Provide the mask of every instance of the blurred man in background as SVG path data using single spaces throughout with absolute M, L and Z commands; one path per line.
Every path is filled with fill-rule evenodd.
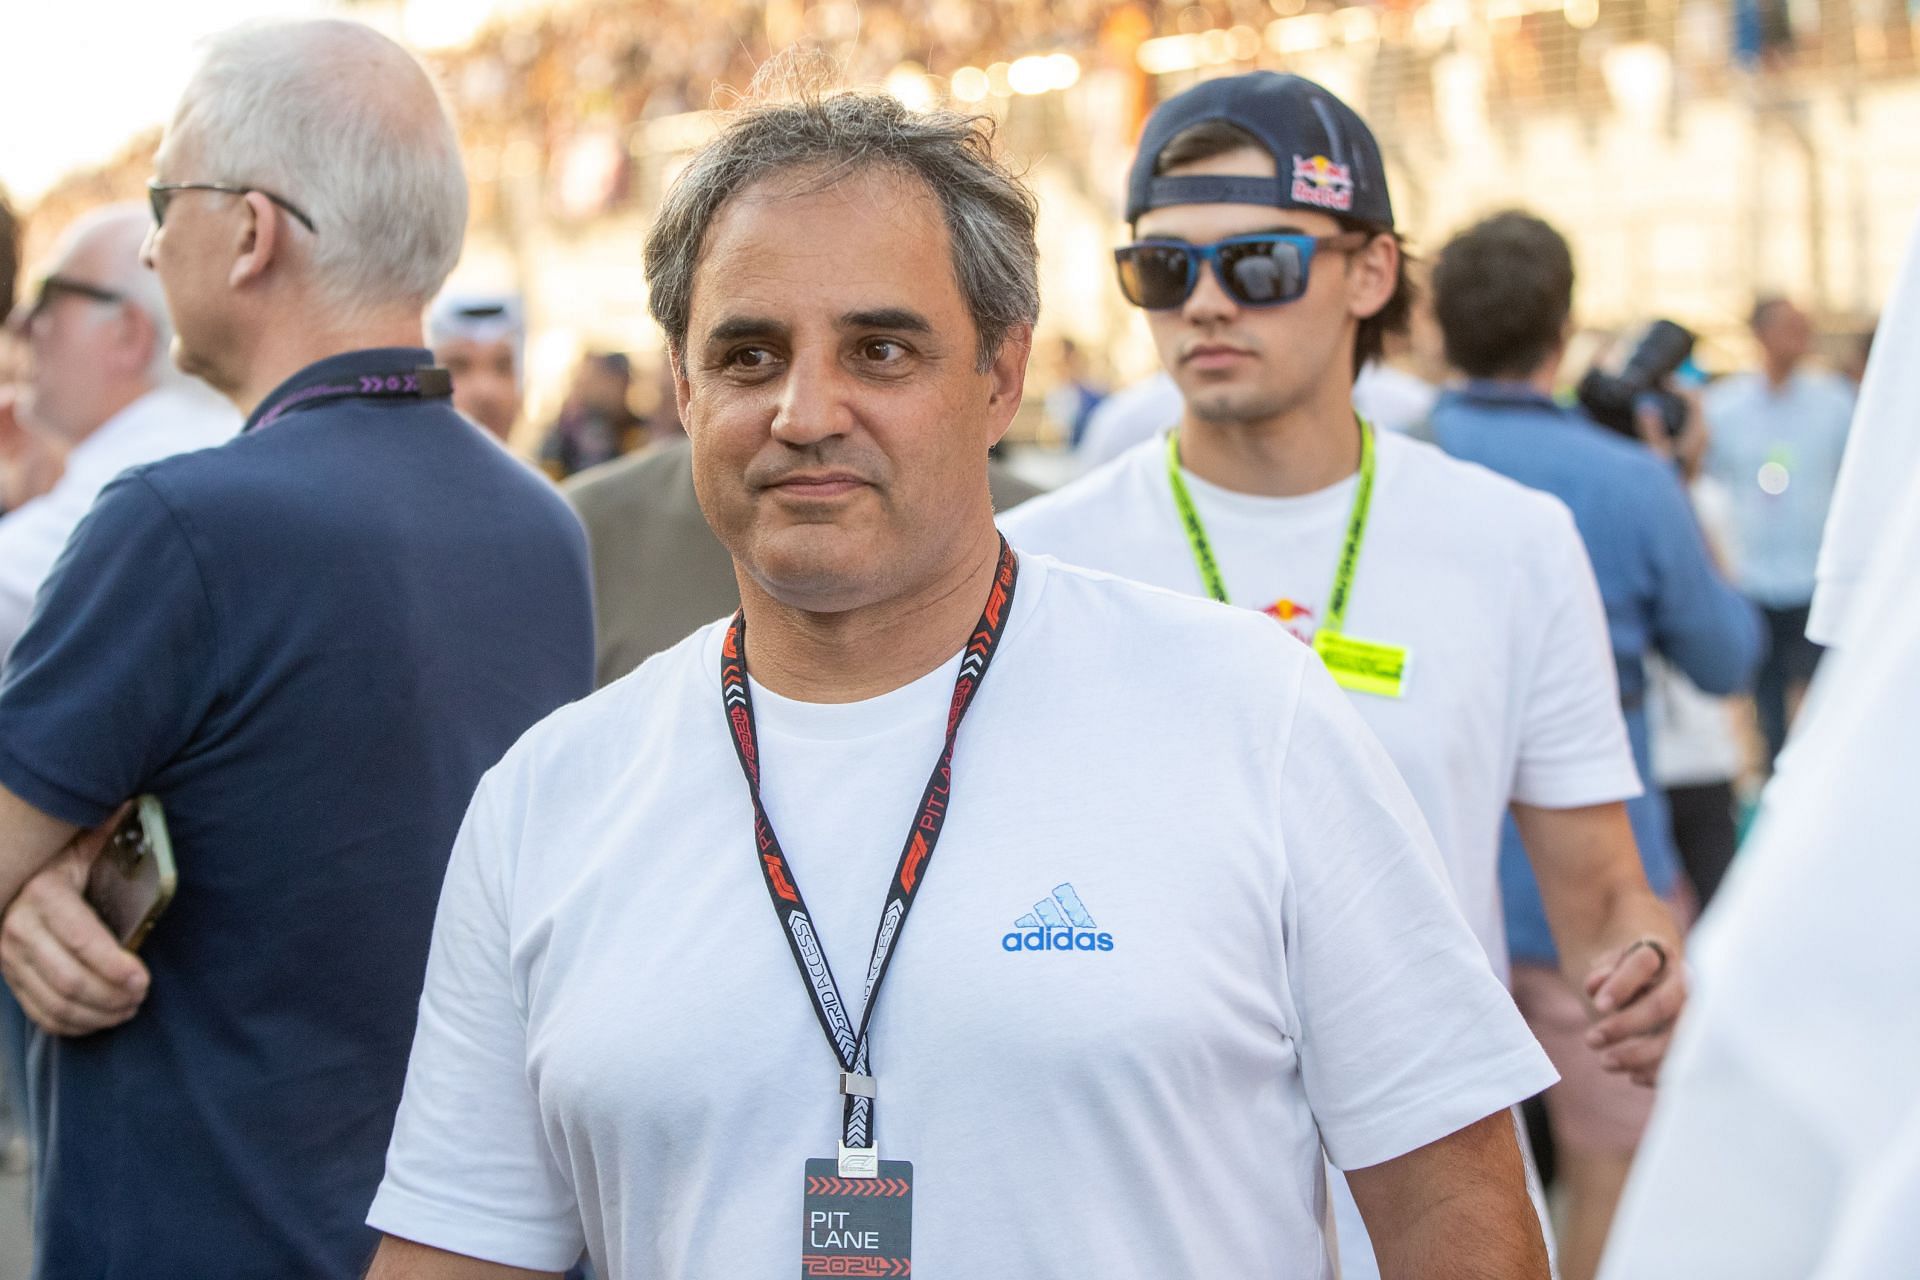
M 632 376 L 630 357 L 620 352 L 590 352 L 582 358 L 560 414 L 541 445 L 539 463 L 554 480 L 562 480 L 578 472 L 623 456 L 641 446 L 646 436 L 645 424 L 633 413 L 630 403 Z
M 102 487 L 127 468 L 180 452 L 218 444 L 238 430 L 239 417 L 203 384 L 178 373 L 171 360 L 172 327 L 158 279 L 139 260 L 152 215 L 144 206 L 115 206 L 89 215 L 70 229 L 48 272 L 11 322 L 21 336 L 25 359 L 16 412 L 64 446 L 64 472 L 49 492 L 0 517 L 0 656 L 25 629 L 36 591 Z
M 1751 329 L 1762 354 L 1761 368 L 1723 378 L 1706 391 L 1704 405 L 1711 432 L 1705 466 L 1732 498 L 1730 526 L 1741 552 L 1738 586 L 1762 611 L 1771 643 L 1753 689 L 1770 767 L 1784 743 L 1793 714 L 1818 663 L 1820 648 L 1806 633 L 1821 537 L 1832 500 L 1854 404 L 1854 390 L 1841 375 L 1805 366 L 1813 344 L 1812 324 L 1804 312 L 1785 298 L 1765 298 L 1752 310 Z
M 449 291 L 440 295 L 427 315 L 427 338 L 436 362 L 447 370 L 453 381 L 453 407 L 506 444 L 521 417 L 525 392 L 526 325 L 522 300 L 514 294 L 480 294 Z
M 1570 330 L 1574 269 L 1567 243 L 1547 223 L 1521 212 L 1496 214 L 1457 236 L 1441 251 L 1433 272 L 1434 308 L 1449 359 L 1470 381 L 1442 394 L 1431 416 L 1435 438 L 1448 452 L 1556 496 L 1571 509 L 1599 583 L 1633 758 L 1642 779 L 1650 778 L 1644 658 L 1657 653 L 1707 693 L 1728 694 L 1745 688 L 1759 657 L 1761 638 L 1755 613 L 1716 573 L 1678 475 L 1667 460 L 1559 405 L 1551 396 Z M 1568 1280 L 1592 1277 L 1620 1189 L 1652 1103 L 1652 1090 L 1596 1068 L 1588 1037 L 1592 995 L 1567 979 L 1548 919 L 1558 908 L 1553 886 L 1538 882 L 1529 861 L 1531 834 L 1508 822 L 1501 853 L 1501 884 L 1516 1000 L 1563 1076 L 1546 1097 L 1558 1176 L 1567 1197 L 1560 1268 Z M 1661 792 L 1650 786 L 1626 805 L 1647 882 L 1671 904 L 1679 872 Z
M 177 363 L 221 391 L 248 419 L 238 439 L 127 471 L 103 490 L 45 585 L 0 686 L 0 965 L 27 1013 L 44 1031 L 34 1249 L 40 1280 L 351 1279 L 374 1245 L 362 1222 L 394 1118 L 445 858 L 478 777 L 530 723 L 591 688 L 591 616 L 583 537 L 557 493 L 452 411 L 447 380 L 422 347 L 422 314 L 460 255 L 468 188 L 452 128 L 423 69 L 395 43 L 355 23 L 246 27 L 210 42 L 155 158 L 147 257 L 166 293 Z M 178 865 L 178 890 L 136 956 L 82 896 L 92 862 L 128 801 L 145 794 L 161 802 Z M 150 324 L 87 292 L 67 291 L 58 323 Z

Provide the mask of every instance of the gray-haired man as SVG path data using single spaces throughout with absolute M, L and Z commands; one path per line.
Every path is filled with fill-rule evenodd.
M 734 561 L 743 608 L 534 729 L 481 784 L 448 871 L 403 1103 L 372 1223 L 390 1234 L 370 1273 L 379 1280 L 487 1280 L 555 1274 L 587 1246 L 600 1273 L 622 1279 L 780 1275 L 1327 1277 L 1321 1142 L 1349 1169 L 1391 1277 L 1544 1277 L 1547 1268 L 1505 1108 L 1553 1078 L 1444 889 L 1430 837 L 1380 749 L 1306 650 L 1257 617 L 1013 554 L 994 530 L 985 455 L 1017 411 L 1037 306 L 1033 204 L 970 121 L 851 94 L 748 112 L 691 163 L 669 195 L 647 245 L 651 306 L 669 337 L 700 504 Z
M 334 22 L 244 29 L 211 44 L 157 155 L 147 253 L 172 306 L 177 362 L 221 390 L 248 419 L 235 441 L 126 472 L 105 488 L 46 584 L 0 688 L 0 959 L 27 1013 L 48 1033 L 35 1253 L 42 1280 L 177 1280 L 354 1276 L 375 1244 L 362 1221 L 391 1128 L 446 850 L 478 776 L 533 721 L 592 686 L 592 633 L 583 536 L 558 495 L 456 414 L 421 342 L 420 315 L 460 253 L 466 189 L 453 132 L 423 71 L 396 45 L 361 26 Z M 178 889 L 137 956 L 123 949 L 79 893 L 101 836 L 127 800 L 148 793 L 162 802 L 178 864 Z

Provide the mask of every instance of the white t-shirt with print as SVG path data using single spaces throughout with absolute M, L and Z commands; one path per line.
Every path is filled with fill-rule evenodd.
M 872 1027 L 879 1155 L 913 1162 L 915 1274 L 1157 1280 L 1210 1275 L 1296 1280 L 1328 1276 L 1322 1144 L 1343 1167 L 1367 1166 L 1404 1154 L 1536 1092 L 1555 1078 L 1447 894 L 1429 834 L 1379 746 L 1308 653 L 1254 616 L 1024 556 L 1007 632 L 959 735 L 947 825 L 897 949 Z M 717 623 L 533 729 L 481 783 L 453 855 L 438 916 L 407 1086 L 371 1225 L 392 1234 L 513 1266 L 562 1269 L 586 1246 L 607 1280 L 791 1274 L 798 1258 L 804 1161 L 833 1154 L 840 1132 L 837 1069 L 777 924 L 754 853 L 749 799 L 721 711 Z M 880 699 L 842 705 L 799 704 L 755 687 L 766 804 L 845 993 L 863 972 L 887 883 L 942 737 L 958 658 Z M 1011 950 L 1005 940 L 1053 912 L 1110 938 L 1110 949 Z
M 1501 975 L 1509 969 L 1497 877 L 1500 825 L 1510 802 L 1564 809 L 1626 799 L 1641 792 L 1623 720 L 1601 596 L 1579 532 L 1563 503 L 1416 440 L 1377 431 L 1376 481 L 1344 626 L 1349 635 L 1410 650 L 1405 692 L 1399 700 L 1356 692 L 1350 700 L 1384 745 L 1431 827 L 1465 915 Z M 1013 546 L 1173 590 L 1197 594 L 1205 591 L 1168 484 L 1164 433 L 1086 478 L 1007 513 L 1000 522 Z M 1326 607 L 1358 477 L 1301 497 L 1279 498 L 1238 494 L 1183 473 L 1233 603 L 1264 611 L 1309 645 Z

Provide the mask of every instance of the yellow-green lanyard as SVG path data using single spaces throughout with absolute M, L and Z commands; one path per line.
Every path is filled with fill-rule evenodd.
M 1361 439 L 1361 456 L 1358 480 L 1341 554 L 1320 630 L 1340 635 L 1367 523 L 1375 471 L 1373 428 L 1363 419 L 1357 418 Z M 1210 598 L 1230 604 L 1227 589 L 1203 525 L 1181 473 L 1177 430 L 1168 433 L 1167 446 L 1168 477 L 1176 506 L 1192 549 L 1196 565 Z

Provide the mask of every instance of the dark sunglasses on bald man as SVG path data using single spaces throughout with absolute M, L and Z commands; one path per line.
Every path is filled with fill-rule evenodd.
M 39 281 L 32 301 L 16 313 L 15 324 L 22 329 L 28 328 L 62 296 L 72 296 L 103 304 L 115 304 L 125 301 L 125 295 L 117 291 L 55 273 L 47 275 Z
M 1364 231 L 1352 231 L 1321 237 L 1289 233 L 1265 233 L 1236 236 L 1201 246 L 1178 240 L 1147 239 L 1115 249 L 1120 286 L 1129 302 L 1146 310 L 1167 310 L 1182 307 L 1197 286 L 1203 266 L 1209 263 L 1224 292 L 1239 305 L 1256 308 L 1277 306 L 1297 300 L 1307 289 L 1311 264 L 1317 250 L 1347 251 L 1359 248 L 1371 237 Z
M 313 233 L 317 231 L 311 218 L 291 202 L 276 194 L 258 187 L 198 182 L 165 183 L 151 181 L 147 184 L 151 208 L 156 226 L 164 225 L 166 211 L 176 194 L 186 191 L 207 191 L 235 195 L 260 194 L 283 210 Z

